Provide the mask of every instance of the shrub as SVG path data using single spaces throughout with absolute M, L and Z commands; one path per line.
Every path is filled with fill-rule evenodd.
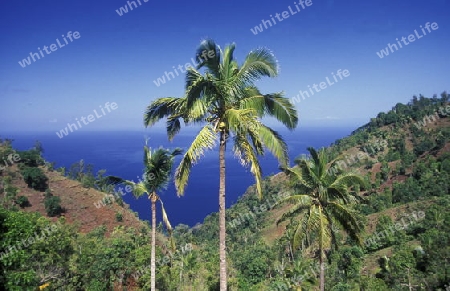
M 53 172 L 55 169 L 55 162 L 51 162 L 50 164 L 50 162 L 46 162 L 45 164 L 47 168 L 50 172 Z
M 56 216 L 62 213 L 64 211 L 63 210 L 60 204 L 60 198 L 56 196 L 52 196 L 50 197 L 45 199 L 45 208 L 48 216 L 52 216 L 50 217 Z
M 47 183 L 48 179 L 40 168 L 24 167 L 21 172 L 25 182 L 27 183 L 28 187 L 32 188 L 39 191 L 45 191 L 48 187 Z
M 27 166 L 32 167 L 36 167 L 44 164 L 44 161 L 41 156 L 39 151 L 34 149 L 33 150 L 23 151 L 19 151 L 18 153 L 20 157 L 20 163 L 22 163 Z
M 20 196 L 16 198 L 15 203 L 19 205 L 22 208 L 26 207 L 31 206 L 31 205 L 27 197 L 25 196 Z
M 121 222 L 123 221 L 123 214 L 119 212 L 116 212 L 115 217 L 116 217 L 116 221 Z
M 53 196 L 53 194 L 52 194 L 50 189 L 48 187 L 45 191 L 45 198 L 47 199 Z
M 18 188 L 11 185 L 7 185 L 4 189 L 4 190 L 6 193 L 8 198 L 15 198 L 19 190 Z

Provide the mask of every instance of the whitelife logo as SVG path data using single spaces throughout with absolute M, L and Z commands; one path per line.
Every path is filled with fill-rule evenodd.
M 31 61 L 32 59 L 34 63 L 42 57 L 42 58 L 46 57 L 42 51 L 43 49 L 48 56 L 50 54 L 58 49 L 58 47 L 61 48 L 69 44 L 69 43 L 66 38 L 66 37 L 72 42 L 77 39 L 81 38 L 80 32 L 76 31 L 72 33 L 72 31 L 68 31 L 65 37 L 63 34 L 62 36 L 65 44 L 61 43 L 59 39 L 56 39 L 56 43 L 59 45 L 53 44 L 49 45 L 51 46 L 44 46 L 42 50 L 39 46 L 38 49 L 39 53 L 37 53 L 29 52 L 30 56 L 23 60 L 18 62 L 21 67 L 24 68 L 28 65 L 28 66 L 31 65 Z
M 118 8 L 120 9 L 115 10 L 119 16 L 121 16 L 127 13 L 128 13 L 128 8 L 129 7 L 131 12 L 135 7 L 136 8 L 138 8 L 138 6 L 135 1 L 127 1 L 127 4 L 122 7 Z M 139 2 L 139 7 L 142 5 L 141 0 L 137 0 L 138 4 Z M 150 1 L 148 0 L 142 0 L 145 3 Z M 134 8 L 133 7 L 132 5 L 134 5 Z
M 18 162 L 21 160 L 20 155 L 15 152 L 13 153 L 15 154 L 10 154 L 6 157 L 8 158 L 3 158 L 3 163 L 1 160 L 0 163 L 0 172 L 8 167 L 13 165 L 13 164 Z M 2 165 L 3 164 L 5 165 Z
M 295 105 L 296 103 L 300 103 L 301 101 L 306 99 L 315 94 L 315 92 L 318 93 L 327 88 L 350 76 L 350 74 L 349 70 L 345 69 L 344 70 L 340 69 L 336 72 L 336 76 L 333 71 L 332 74 L 331 72 L 332 76 L 335 82 L 333 82 L 327 77 L 326 76 L 325 81 L 323 81 L 318 84 L 314 83 L 312 86 L 308 85 L 309 92 L 305 91 L 299 90 L 299 94 L 297 94 L 297 96 L 291 98 L 290 100 L 291 104 Z M 338 75 L 339 79 L 337 77 Z
M 53 232 L 57 232 L 60 227 L 61 226 L 59 222 L 57 224 L 53 224 L 44 228 L 45 229 L 41 230 L 41 235 L 39 235 L 36 231 L 33 236 L 29 236 L 21 241 L 22 242 L 18 242 L 14 245 L 11 245 L 8 247 L 9 251 L 4 248 L 4 252 L 0 252 L 0 260 L 4 260 L 5 259 L 9 256 L 21 250 L 22 250 L 22 244 L 24 248 L 26 248 L 33 244 L 46 238 L 51 236 Z M 43 231 L 45 230 L 46 232 Z
M 420 28 L 423 34 L 424 35 L 420 35 L 420 33 L 416 30 L 414 30 L 414 34 L 410 34 L 407 38 L 402 36 L 401 41 L 397 38 L 396 39 L 398 45 L 389 43 L 387 47 L 383 49 L 376 53 L 380 59 L 381 59 L 390 54 L 390 52 L 393 53 L 399 50 L 398 46 L 403 49 L 402 42 L 406 46 L 415 41 L 423 37 L 428 34 L 426 33 L 425 29 L 426 29 L 430 34 L 433 29 L 433 31 L 438 29 L 438 23 L 434 22 L 430 24 L 430 22 L 427 22 L 424 29 L 421 24 Z M 408 39 L 408 41 L 405 40 Z M 395 51 L 394 50 L 395 47 Z
M 117 103 L 113 102 L 110 105 L 110 101 L 105 103 L 105 108 L 103 108 L 100 104 L 101 112 L 104 114 L 100 116 L 96 109 L 92 111 L 94 112 L 94 114 L 90 114 L 86 117 L 82 116 L 79 121 L 78 118 L 75 118 L 76 122 L 77 122 L 78 126 L 74 123 L 67 123 L 67 127 L 66 127 L 58 132 L 56 132 L 56 135 L 61 139 L 69 134 L 69 129 L 71 133 L 75 130 L 77 130 L 83 126 L 80 124 L 80 120 L 82 121 L 84 125 L 87 125 L 92 122 L 106 115 L 105 110 L 106 107 L 107 113 L 111 113 L 111 110 L 116 110 L 118 107 Z
M 266 30 L 276 24 L 300 12 L 313 4 L 311 0 L 307 0 L 305 1 L 301 0 L 299 1 L 294 3 L 296 10 L 294 9 L 290 6 L 288 6 L 288 12 L 287 10 L 282 12 L 283 13 L 276 13 L 274 18 L 272 14 L 269 16 L 272 21 L 268 20 L 262 20 L 260 25 L 250 29 L 253 34 L 256 35 L 263 32 L 265 27 Z M 275 19 L 276 18 L 278 22 Z

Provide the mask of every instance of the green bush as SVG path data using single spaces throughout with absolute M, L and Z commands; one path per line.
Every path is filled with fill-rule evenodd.
M 19 205 L 22 208 L 26 207 L 31 206 L 31 205 L 27 197 L 25 196 L 20 196 L 16 198 L 15 203 Z
M 118 222 L 122 222 L 123 220 L 123 214 L 119 212 L 116 212 L 115 217 L 116 217 L 116 221 Z
M 61 201 L 59 197 L 55 196 L 51 196 L 51 197 L 46 198 L 44 204 L 45 204 L 45 208 L 48 216 L 52 216 L 50 217 L 56 216 L 62 213 L 63 211 L 63 209 L 60 204 Z
M 44 164 L 44 161 L 41 156 L 39 151 L 34 149 L 33 150 L 23 151 L 19 151 L 18 153 L 20 157 L 20 163 L 22 163 L 27 166 L 32 167 L 36 167 Z
M 21 172 L 25 182 L 27 183 L 28 187 L 32 188 L 39 191 L 45 191 L 48 187 L 47 183 L 48 179 L 40 168 L 28 167 L 24 167 Z
M 6 196 L 9 198 L 15 198 L 17 194 L 19 189 L 18 188 L 11 185 L 7 185 L 4 189 L 5 193 L 6 191 Z

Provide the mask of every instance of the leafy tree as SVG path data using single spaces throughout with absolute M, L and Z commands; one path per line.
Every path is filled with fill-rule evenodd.
M 393 249 L 395 250 L 394 255 L 389 258 L 385 257 L 380 260 L 381 270 L 377 275 L 378 277 L 383 279 L 391 289 L 402 290 L 399 286 L 409 286 L 409 290 L 413 290 L 412 288 L 421 285 L 417 284 L 421 279 L 421 275 L 419 271 L 415 268 L 417 264 L 412 251 L 405 245 L 401 245 Z
M 347 232 L 350 238 L 361 245 L 361 233 L 363 229 L 362 223 L 357 214 L 350 206 L 357 201 L 354 191 L 349 191 L 350 187 L 357 184 L 364 186 L 364 179 L 360 176 L 352 173 L 336 174 L 329 170 L 334 164 L 328 165 L 328 159 L 324 149 L 318 152 L 310 146 L 308 150 L 312 160 L 302 159 L 296 159 L 296 167 L 283 169 L 295 188 L 299 193 L 282 200 L 295 203 L 294 207 L 289 211 L 283 214 L 277 223 L 304 213 L 294 235 L 293 242 L 294 250 L 303 244 L 311 248 L 317 248 L 319 252 L 320 274 L 320 291 L 325 289 L 325 267 L 326 251 L 330 249 L 332 244 L 336 244 L 335 227 L 340 227 Z
M 392 195 L 392 203 L 405 203 L 417 200 L 419 197 L 423 195 L 422 190 L 418 183 L 417 182 L 413 177 L 410 177 L 403 183 L 394 182 L 393 186 Z
M 118 222 L 122 222 L 123 220 L 123 214 L 120 212 L 116 212 L 115 217 L 116 217 L 116 221 Z
M 257 284 L 262 281 L 263 281 L 267 272 L 267 267 L 271 259 L 271 255 L 268 246 L 260 242 L 250 249 L 244 249 L 236 253 L 235 263 L 236 267 L 240 272 L 240 285 L 239 290 L 245 290 L 244 286 L 249 286 Z
M 378 278 L 369 277 L 365 277 L 362 279 L 361 286 L 361 291 L 370 291 L 374 290 L 381 291 L 389 291 L 392 289 L 388 288 L 388 287 L 382 279 Z
M 431 150 L 435 147 L 435 143 L 429 137 L 425 137 L 415 144 L 414 145 L 414 152 L 416 156 L 419 156 L 426 152 Z
M 390 170 L 387 162 L 382 162 L 381 169 L 381 178 L 383 181 L 387 181 L 388 179 Z
M 42 192 L 46 190 L 48 186 L 47 184 L 48 180 L 48 179 L 44 173 L 40 168 L 32 167 L 24 167 L 21 171 L 21 173 L 24 179 L 28 186 L 29 187 Z
M 15 203 L 19 205 L 22 208 L 26 207 L 31 206 L 31 205 L 27 197 L 25 196 L 20 196 L 16 198 Z
M 356 280 L 359 278 L 361 269 L 363 261 L 364 254 L 360 247 L 354 246 L 346 246 L 336 251 L 336 252 L 331 255 L 332 264 L 329 269 L 331 274 L 334 273 L 334 284 L 329 285 L 331 286 L 334 285 L 340 281 L 346 283 L 351 284 L 352 280 Z
M 29 167 L 37 167 L 44 164 L 44 160 L 42 159 L 40 151 L 39 151 L 35 149 L 30 149 L 32 150 L 24 151 L 20 151 L 16 152 L 18 153 L 20 157 L 20 161 L 19 162 Z
M 2 286 L 9 290 L 36 290 L 36 287 L 47 282 L 51 281 L 52 287 L 63 280 L 64 275 L 68 270 L 68 264 L 69 258 L 72 253 L 71 238 L 73 235 L 73 228 L 64 224 L 63 220 L 53 223 L 36 213 L 27 213 L 19 211 L 5 211 L 0 208 L 0 232 L 2 233 L 0 237 L 0 268 L 4 270 L 0 276 L 0 283 L 3 278 Z
M 40 154 L 41 155 L 44 151 L 44 149 L 42 143 L 38 140 L 36 140 L 34 144 L 33 149 L 34 150 Z
M 258 49 L 250 52 L 240 67 L 234 56 L 235 44 L 230 44 L 223 52 L 213 40 L 204 40 L 197 50 L 197 57 L 201 64 L 196 68 L 188 68 L 186 75 L 186 88 L 185 97 L 179 98 L 170 97 L 157 99 L 148 106 L 144 118 L 145 126 L 151 126 L 162 118 L 167 116 L 167 132 L 170 140 L 180 131 L 180 118 L 186 123 L 206 123 L 195 138 L 190 147 L 186 152 L 176 172 L 175 184 L 179 195 L 183 194 L 186 186 L 191 168 L 207 149 L 212 149 L 219 139 L 219 224 L 220 290 L 226 290 L 227 286 L 225 205 L 225 152 L 227 142 L 232 135 L 234 142 L 234 152 L 243 165 L 250 165 L 250 169 L 256 180 L 257 193 L 261 196 L 262 192 L 261 184 L 262 176 L 257 156 L 263 154 L 265 146 L 280 160 L 281 164 L 286 165 L 288 160 L 287 146 L 281 137 L 277 132 L 262 124 L 260 118 L 266 115 L 273 116 L 290 129 L 295 128 L 298 120 L 295 108 L 281 93 L 263 95 L 253 83 L 263 77 L 275 77 L 278 73 L 277 61 L 271 52 L 265 49 Z M 205 58 L 200 57 L 206 53 L 212 53 L 213 57 Z M 205 69 L 204 75 L 198 69 Z
M 60 197 L 54 196 L 49 196 L 51 197 L 47 197 L 44 201 L 45 208 L 47 215 L 52 217 L 60 214 L 63 212 L 63 208 L 61 206 L 61 201 Z

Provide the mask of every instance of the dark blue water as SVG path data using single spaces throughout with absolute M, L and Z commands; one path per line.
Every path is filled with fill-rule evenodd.
M 25 150 L 31 148 L 36 140 L 40 141 L 44 148 L 44 156 L 47 161 L 54 162 L 56 167 L 64 167 L 68 169 L 70 165 L 82 159 L 88 164 L 94 164 L 95 170 L 106 169 L 108 175 L 113 175 L 138 182 L 143 170 L 143 149 L 146 137 L 150 138 L 149 145 L 154 148 L 161 146 L 170 148 L 179 147 L 186 149 L 195 135 L 195 131 L 187 131 L 176 136 L 173 142 L 168 142 L 165 132 L 153 130 L 145 132 L 86 132 L 81 131 L 73 132 L 61 139 L 57 137 L 55 133 L 2 133 L 1 137 L 14 139 L 13 146 L 19 150 Z M 177 197 L 176 192 L 172 183 L 160 194 L 173 226 L 182 223 L 192 226 L 203 221 L 204 217 L 213 212 L 218 211 L 218 190 L 219 184 L 218 151 L 217 148 L 204 156 L 200 162 L 193 167 L 184 197 Z M 289 146 L 289 153 L 292 160 L 299 155 L 306 152 L 306 147 L 311 146 L 317 148 L 329 145 L 338 139 L 348 135 L 354 129 L 335 128 L 331 129 L 317 128 L 298 129 L 294 132 L 280 131 Z M 242 167 L 231 151 L 231 143 L 227 151 L 226 168 L 226 186 L 227 208 L 231 205 L 254 183 L 254 179 L 249 170 Z M 140 218 L 150 220 L 150 203 L 146 197 L 136 200 L 130 193 L 122 197 L 126 203 L 130 204 L 131 209 L 139 213 Z M 278 162 L 268 153 L 260 159 L 264 177 L 278 172 Z M 177 158 L 175 162 L 176 168 L 181 158 Z

